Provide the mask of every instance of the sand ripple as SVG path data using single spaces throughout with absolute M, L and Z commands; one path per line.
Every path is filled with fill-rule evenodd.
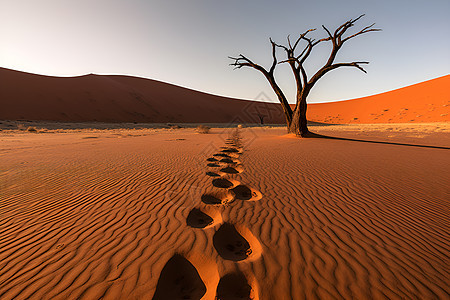
M 448 172 L 443 166 L 450 165 L 448 150 L 419 148 L 329 140 L 300 140 L 282 137 L 262 130 L 243 129 L 243 142 L 252 140 L 242 151 L 216 156 L 203 152 L 213 140 L 220 147 L 225 143 L 213 135 L 197 135 L 193 132 L 167 133 L 123 139 L 115 138 L 80 139 L 75 136 L 58 145 L 46 144 L 51 135 L 43 135 L 38 148 L 23 142 L 16 151 L 4 152 L 0 158 L 0 299 L 149 299 L 173 290 L 184 298 L 186 290 L 193 298 L 209 299 L 234 297 L 266 299 L 449 299 L 450 238 Z M 220 173 L 217 178 L 206 174 L 208 157 L 235 159 L 228 154 L 238 154 L 243 172 Z M 215 187 L 211 180 L 224 179 L 232 184 L 226 187 Z M 180 283 L 173 270 L 181 270 L 186 280 Z M 229 287 L 236 287 L 233 295 Z M 229 147 L 236 147 L 230 140 Z

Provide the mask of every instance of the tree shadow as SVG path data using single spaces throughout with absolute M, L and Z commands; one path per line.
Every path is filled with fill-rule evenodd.
M 419 147 L 424 148 L 443 149 L 450 150 L 450 147 L 440 146 L 423 145 L 415 144 L 403 143 L 391 142 L 381 141 L 365 140 L 349 138 L 337 137 L 330 136 L 318 134 L 316 133 L 310 132 L 304 137 L 309 138 L 320 138 L 325 139 L 342 140 L 347 141 L 362 142 L 366 143 L 383 144 L 395 145 L 402 146 Z

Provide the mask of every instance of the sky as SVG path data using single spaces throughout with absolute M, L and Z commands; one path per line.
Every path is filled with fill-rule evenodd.
M 0 67 L 53 76 L 75 76 L 87 74 L 122 74 L 149 78 L 213 94 L 243 99 L 259 99 L 276 101 L 275 95 L 261 73 L 249 68 L 234 70 L 228 57 L 243 54 L 260 64 L 269 67 L 272 59 L 269 37 L 280 43 L 285 43 L 288 34 L 293 38 L 310 28 L 318 28 L 310 37 L 320 38 L 325 37 L 322 24 L 333 30 L 347 20 L 366 14 L 354 27 L 353 32 L 373 23 L 383 31 L 365 34 L 346 43 L 337 58 L 337 62 L 369 61 L 366 74 L 354 68 L 340 68 L 325 75 L 313 89 L 307 101 L 312 103 L 351 99 L 376 94 L 450 74 L 450 0 L 322 0 L 299 1 L 287 0 L 272 1 L 260 0 L 75 0 L 0 0 Z M 295 84 L 290 70 L 286 64 L 279 64 L 275 73 L 277 80 L 292 104 L 295 100 Z M 328 45 L 316 47 L 306 67 L 310 77 L 325 62 L 330 49 Z

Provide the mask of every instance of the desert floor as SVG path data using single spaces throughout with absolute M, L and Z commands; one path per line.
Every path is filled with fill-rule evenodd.
M 320 134 L 348 139 L 311 138 L 302 140 L 285 134 L 284 128 L 254 127 L 239 129 L 213 128 L 209 134 L 197 134 L 193 128 L 171 129 L 39 129 L 39 133 L 4 128 L 0 133 L 0 299 L 201 299 L 279 299 L 450 299 L 450 223 L 450 123 L 398 124 L 314 126 L 310 129 Z

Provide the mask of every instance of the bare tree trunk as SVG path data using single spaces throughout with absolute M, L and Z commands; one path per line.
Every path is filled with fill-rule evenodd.
M 286 124 L 288 124 L 288 128 L 290 123 L 291 125 L 293 114 L 292 110 L 285 96 L 280 88 L 276 83 L 274 77 L 273 79 L 273 75 L 268 75 L 270 76 L 266 76 L 270 84 L 282 106 L 286 121 Z
M 259 114 L 258 115 L 260 122 L 261 125 L 264 125 L 264 118 L 267 116 Z
M 309 130 L 307 124 L 307 120 L 306 116 L 307 106 L 306 99 L 302 99 L 296 109 L 294 110 L 291 123 L 289 124 L 288 125 L 288 132 L 296 134 L 297 136 L 304 137 L 309 133 Z

